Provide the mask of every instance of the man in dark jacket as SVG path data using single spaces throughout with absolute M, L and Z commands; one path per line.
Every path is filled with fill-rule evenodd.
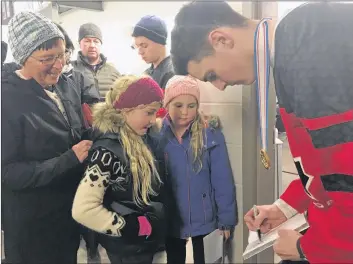
M 101 53 L 102 39 L 103 41 L 101 29 L 97 25 L 90 23 L 82 24 L 79 30 L 79 41 L 81 50 L 78 54 L 77 60 L 72 62 L 74 69 L 82 73 L 86 79 L 88 77 L 89 82 L 94 85 L 100 96 L 102 100 L 105 96 L 105 95 L 109 90 L 116 79 L 119 78 L 120 74 L 117 70 L 112 64 L 107 62 L 107 58 Z
M 272 62 L 276 89 L 281 115 L 291 151 L 300 179 L 294 180 L 276 202 L 272 205 L 258 206 L 259 214 L 256 219 L 251 209 L 246 215 L 244 219 L 249 228 L 254 231 L 258 228 L 265 232 L 297 214 L 307 210 L 310 227 L 304 235 L 292 230 L 283 230 L 274 246 L 275 252 L 283 259 L 288 261 L 305 260 L 314 263 L 353 263 L 353 207 L 353 91 L 352 87 L 353 77 L 353 4 L 322 2 L 305 4 L 293 10 L 278 23 L 272 20 L 267 21 L 262 28 L 268 28 L 268 47 L 261 49 L 274 56 Z M 194 1 L 181 9 L 175 19 L 175 27 L 172 32 L 172 55 L 174 68 L 177 74 L 189 74 L 204 81 L 209 81 L 220 90 L 224 90 L 228 85 L 241 84 L 252 84 L 256 79 L 254 60 L 254 37 L 260 21 L 248 19 L 237 13 L 224 1 Z
M 147 63 L 151 64 L 150 68 L 144 72 L 149 75 L 159 84 L 162 89 L 165 89 L 166 85 L 168 81 L 174 74 L 170 56 L 167 55 L 166 47 L 166 43 L 168 34 L 166 25 L 164 21 L 157 17 L 148 15 L 141 18 L 139 22 L 135 26 L 132 35 L 134 39 L 134 43 L 133 48 L 137 50 L 142 59 Z
M 2 103 L 1 107 L 2 119 L 2 153 L 1 157 L 2 167 L 2 197 L 4 201 L 4 240 L 6 260 L 10 263 L 31 264 L 61 263 L 76 264 L 80 235 L 78 226 L 71 217 L 71 208 L 75 192 L 83 173 L 83 163 L 93 142 L 82 139 L 83 129 L 80 92 L 72 88 L 73 82 L 60 74 L 66 61 L 64 36 L 54 24 L 42 15 L 30 12 L 21 12 L 12 18 L 9 24 L 9 43 L 15 62 L 22 67 L 14 72 L 8 72 L 2 79 Z
M 99 93 L 94 84 L 94 83 L 90 82 L 89 78 L 84 76 L 80 71 L 74 69 L 71 63 L 71 55 L 74 51 L 74 46 L 72 41 L 62 26 L 56 23 L 55 24 L 64 36 L 66 45 L 65 49 L 66 57 L 66 64 L 63 69 L 63 74 L 67 77 L 72 79 L 75 83 L 77 88 L 79 88 L 81 92 L 81 99 L 82 103 L 86 103 L 90 105 L 97 103 L 100 99 Z

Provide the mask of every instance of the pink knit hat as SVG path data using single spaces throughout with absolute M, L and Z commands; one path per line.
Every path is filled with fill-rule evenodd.
M 172 100 L 180 95 L 191 95 L 195 97 L 197 101 L 198 105 L 199 104 L 200 98 L 200 94 L 199 85 L 196 79 L 190 76 L 186 76 L 176 75 L 170 79 L 166 85 L 165 93 L 164 98 L 164 107 L 166 107 Z

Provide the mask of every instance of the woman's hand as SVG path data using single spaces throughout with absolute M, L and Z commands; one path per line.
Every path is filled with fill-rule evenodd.
M 77 158 L 81 163 L 87 158 L 88 154 L 93 142 L 89 140 L 82 140 L 77 144 L 72 147 L 72 149 L 74 152 Z

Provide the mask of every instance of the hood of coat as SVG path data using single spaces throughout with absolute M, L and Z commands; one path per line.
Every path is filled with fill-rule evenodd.
M 110 139 L 116 139 L 120 138 L 119 132 L 119 128 L 124 125 L 125 121 L 122 118 L 120 113 L 115 109 L 111 106 L 105 103 L 98 103 L 93 106 L 94 107 L 93 112 L 94 112 L 93 119 L 93 136 L 94 140 L 101 138 L 107 138 L 107 134 Z M 150 127 L 146 134 L 142 136 L 143 140 L 149 139 L 154 140 L 159 137 L 159 133 Z
M 117 133 L 122 125 L 124 125 L 124 121 L 122 118 L 121 113 L 120 113 L 111 105 L 106 104 L 108 103 L 103 102 L 102 103 L 98 103 L 94 105 L 93 110 L 93 126 L 95 130 L 97 130 L 102 133 Z

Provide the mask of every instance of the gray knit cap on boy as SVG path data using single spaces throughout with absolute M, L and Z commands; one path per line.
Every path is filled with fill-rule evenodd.
M 92 23 L 87 23 L 82 25 L 81 25 L 79 29 L 79 42 L 84 38 L 88 37 L 92 38 L 96 38 L 100 40 L 101 44 L 102 42 L 102 33 L 99 27 L 96 25 Z
M 49 40 L 55 38 L 60 38 L 64 40 L 64 36 L 56 26 L 56 25 L 47 18 L 39 13 L 27 12 L 21 12 L 15 15 L 10 21 L 8 27 L 8 40 L 11 52 L 15 61 L 19 64 L 23 65 L 23 64 L 33 52 L 39 46 Z

